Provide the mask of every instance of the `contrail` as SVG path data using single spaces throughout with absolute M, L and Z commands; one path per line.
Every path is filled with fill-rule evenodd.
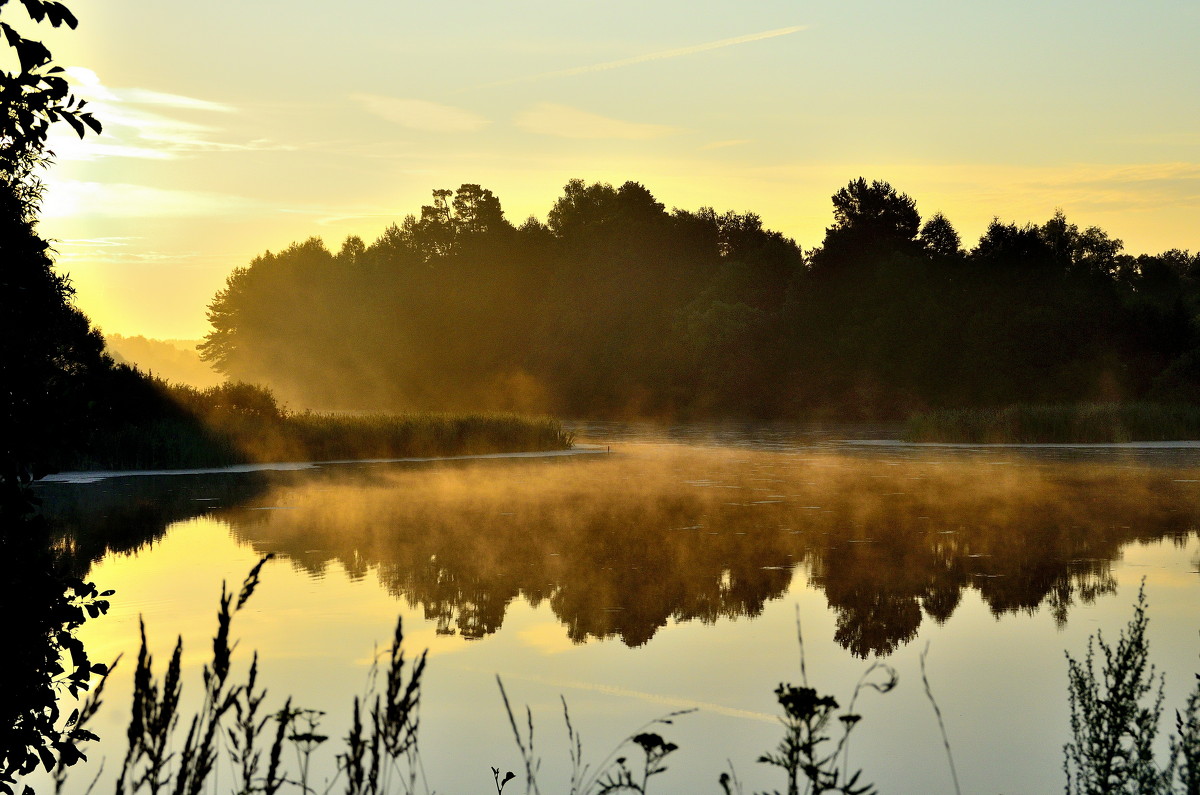
M 727 47 L 788 35 L 808 29 L 808 25 L 798 25 L 679 48 L 646 54 L 619 60 L 549 72 L 483 84 L 476 88 L 488 88 L 603 71 L 659 60 L 674 58 Z

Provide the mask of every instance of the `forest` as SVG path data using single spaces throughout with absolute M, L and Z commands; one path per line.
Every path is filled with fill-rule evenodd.
M 1165 403 L 1200 403 L 1200 253 L 1177 250 L 1134 256 L 1104 230 L 1072 224 L 1061 211 L 1040 225 L 993 221 L 973 247 L 965 247 L 949 219 L 938 213 L 923 222 L 914 200 L 886 182 L 857 178 L 833 195 L 833 220 L 819 246 L 807 251 L 751 213 L 666 209 L 644 185 L 568 182 L 543 223 L 532 216 L 518 226 L 507 220 L 498 197 L 475 183 L 433 192 L 432 203 L 384 230 L 372 244 L 351 236 L 333 253 L 318 237 L 260 256 L 231 274 L 208 308 L 212 329 L 200 349 L 205 359 L 229 378 L 266 385 L 291 406 L 319 409 L 536 411 L 576 417 L 860 419 L 901 419 L 917 411 L 1039 403 L 1159 401 Z

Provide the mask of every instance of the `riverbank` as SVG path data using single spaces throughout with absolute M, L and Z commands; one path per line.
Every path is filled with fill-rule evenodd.
M 57 471 L 184 469 L 287 462 L 421 458 L 564 450 L 572 448 L 573 434 L 554 418 L 503 413 L 446 413 L 356 414 L 293 412 L 278 404 L 269 390 L 249 384 L 229 383 L 203 390 L 142 377 L 135 372 L 119 400 L 111 401 L 121 409 L 97 423 L 92 432 L 56 464 Z
M 45 476 L 38 482 L 51 483 L 85 484 L 115 478 L 171 476 L 230 475 L 270 472 L 290 472 L 343 465 L 404 464 L 462 461 L 477 461 L 503 459 L 547 458 L 611 453 L 611 446 L 575 443 L 567 449 L 440 456 L 385 458 L 359 458 L 312 461 L 284 461 L 237 464 L 213 467 L 121 470 L 109 469 L 63 471 Z
M 75 470 L 118 470 L 171 469 L 290 462 L 424 458 L 565 450 L 572 447 L 573 437 L 553 418 L 498 414 L 451 414 L 423 413 L 392 415 L 281 414 L 273 417 L 234 414 L 199 420 L 193 417 L 164 418 L 99 430 L 85 449 L 61 469 Z
M 1166 405 L 1147 403 L 1061 404 L 1043 405 L 1021 404 L 1000 408 L 942 410 L 915 414 L 907 421 L 902 437 L 905 442 L 963 443 L 973 444 L 1106 443 L 1181 441 L 1200 440 L 1200 407 L 1185 405 Z

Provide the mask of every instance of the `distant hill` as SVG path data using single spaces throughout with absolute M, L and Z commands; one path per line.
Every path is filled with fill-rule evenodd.
M 224 378 L 201 359 L 196 349 L 201 340 L 161 340 L 137 336 L 127 337 L 116 334 L 105 335 L 108 352 L 116 361 L 133 365 L 144 371 L 174 383 L 179 383 L 201 388 L 213 386 L 223 382 Z

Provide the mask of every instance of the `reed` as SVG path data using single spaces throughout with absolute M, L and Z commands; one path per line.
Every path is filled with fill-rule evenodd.
M 1000 408 L 945 410 L 914 414 L 907 422 L 903 436 L 904 441 L 983 444 L 992 443 L 1118 443 L 1136 441 L 1171 441 L 1200 439 L 1200 407 L 1188 405 L 1169 405 L 1146 403 L 1094 403 L 1045 405 L 1021 404 Z
M 191 795 L 214 791 L 228 762 L 228 792 L 273 794 L 285 789 L 307 794 L 318 790 L 308 781 L 312 757 L 329 738 L 319 733 L 322 712 L 294 707 L 291 696 L 273 713 L 262 708 L 267 692 L 259 686 L 258 656 L 254 654 L 244 681 L 234 678 L 232 622 L 258 587 L 260 570 L 272 556 L 267 555 L 251 570 L 236 598 L 222 586 L 212 658 L 202 669 L 203 702 L 191 716 L 183 715 L 182 638 L 178 638 L 162 679 L 156 678 L 143 624 L 135 672 L 130 721 L 126 734 L 127 750 L 113 788 L 116 795 L 137 793 Z M 403 630 L 398 620 L 380 683 L 380 665 L 373 665 L 365 697 L 354 699 L 351 730 L 345 739 L 346 750 L 337 756 L 336 779 L 324 783 L 326 793 L 343 778 L 347 795 L 417 792 L 419 707 L 426 654 L 408 662 L 403 649 Z M 96 711 L 103 688 L 98 688 L 79 713 L 75 729 L 87 739 L 97 739 L 84 728 Z M 55 771 L 56 792 L 64 791 L 68 774 L 64 765 Z M 293 750 L 297 762 L 293 769 L 283 762 L 285 749 Z M 181 722 L 188 727 L 181 741 L 179 735 Z
M 288 411 L 278 405 L 269 390 L 244 384 L 228 384 L 203 390 L 185 386 L 156 383 L 156 389 L 167 404 L 146 400 L 152 407 L 142 416 L 109 423 L 97 430 L 74 458 L 62 463 L 64 469 L 133 469 L 210 467 L 249 463 L 436 457 L 570 449 L 574 438 L 555 418 L 504 413 L 423 413 L 358 415 Z
M 294 707 L 290 696 L 275 713 L 263 708 L 266 692 L 258 685 L 258 655 L 254 656 L 243 682 L 234 676 L 231 622 L 254 592 L 266 557 L 249 573 L 236 599 L 222 587 L 212 661 L 203 667 L 203 706 L 186 720 L 181 711 L 183 684 L 181 673 L 182 640 L 178 639 L 162 680 L 156 680 L 144 630 L 136 666 L 127 751 L 114 787 L 117 795 L 226 791 L 238 793 L 331 792 L 336 788 L 351 795 L 429 792 L 421 771 L 418 741 L 421 691 L 427 655 L 406 660 L 399 621 L 382 667 L 373 666 L 366 695 L 354 700 L 344 750 L 336 755 L 336 775 L 319 787 L 308 781 L 312 758 L 330 738 L 320 733 L 321 712 Z M 1067 655 L 1072 740 L 1063 748 L 1068 793 L 1200 793 L 1200 679 L 1176 718 L 1166 761 L 1156 760 L 1152 746 L 1162 713 L 1162 678 L 1149 663 L 1145 591 L 1139 591 L 1132 618 L 1113 647 L 1098 633 L 1089 643 L 1082 662 Z M 777 748 L 757 760 L 784 770 L 786 792 L 869 795 L 878 791 L 849 765 L 849 738 L 862 719 L 857 709 L 859 695 L 870 689 L 886 694 L 897 685 L 896 673 L 878 661 L 864 671 L 846 707 L 809 685 L 801 646 L 801 685 L 781 684 L 776 691 L 784 734 Z M 621 741 L 595 766 L 584 762 L 583 742 L 563 701 L 571 769 L 570 783 L 555 790 L 577 795 L 605 795 L 618 792 L 647 793 L 677 747 L 651 728 L 670 725 L 688 709 L 655 719 Z M 533 712 L 527 707 L 519 720 L 501 681 L 496 679 L 521 760 L 526 793 L 539 793 L 540 758 L 535 748 Z M 84 727 L 95 714 L 102 691 L 98 687 L 78 715 L 76 730 L 84 741 L 97 739 Z M 925 674 L 922 654 L 922 679 L 939 724 L 957 792 L 958 784 L 944 723 Z M 716 783 L 726 795 L 744 795 L 732 764 Z M 493 766 L 489 768 L 498 795 L 519 775 Z M 64 791 L 68 767 L 55 770 L 56 792 Z M 290 767 L 283 762 L 284 750 L 291 748 L 297 761 Z M 177 734 L 181 721 L 188 727 L 182 742 Z M 628 754 L 641 752 L 635 764 Z
M 678 749 L 676 744 L 665 740 L 660 734 L 648 730 L 655 726 L 672 726 L 675 718 L 696 711 L 691 709 L 675 711 L 650 721 L 614 746 L 606 757 L 595 766 L 584 762 L 582 738 L 573 726 L 566 700 L 562 699 L 564 717 L 568 738 L 568 751 L 571 764 L 571 775 L 568 787 L 562 790 L 570 795 L 607 795 L 615 792 L 648 793 L 652 777 L 666 772 L 665 758 Z M 540 795 L 539 774 L 541 761 L 535 752 L 533 715 L 529 707 L 525 709 L 525 730 L 523 734 L 501 679 L 496 677 L 504 706 L 525 771 L 525 792 Z M 517 776 L 509 770 L 501 780 L 499 768 L 492 767 L 498 793 L 502 792 L 505 784 Z M 627 748 L 640 750 L 642 765 L 630 766 L 627 756 L 620 753 Z

